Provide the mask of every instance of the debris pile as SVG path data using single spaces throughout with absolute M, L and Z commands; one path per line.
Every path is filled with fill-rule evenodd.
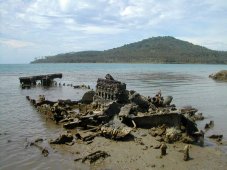
M 36 107 L 38 111 L 42 113 L 57 123 L 61 123 L 65 129 L 72 129 L 79 128 L 83 130 L 88 130 L 95 127 L 99 131 L 99 135 L 116 140 L 123 138 L 129 134 L 133 128 L 151 128 L 151 132 L 152 136 L 159 136 L 161 137 L 160 141 L 164 141 L 170 143 L 181 140 L 184 136 L 192 138 L 194 143 L 197 139 L 193 136 L 198 130 L 194 121 L 198 119 L 196 114 L 197 110 L 193 108 L 188 107 L 178 110 L 174 104 L 171 105 L 172 100 L 172 96 L 163 97 L 160 90 L 154 97 L 145 97 L 134 91 L 128 91 L 126 88 L 126 84 L 120 82 L 114 79 L 111 75 L 107 74 L 105 79 L 97 79 L 96 91 L 89 91 L 85 93 L 81 100 L 77 101 L 66 100 L 50 101 L 46 100 L 44 95 L 39 96 L 38 100 L 31 99 L 27 95 L 27 99 Z M 51 143 L 62 143 L 62 140 L 67 136 L 63 135 L 58 139 L 57 139 Z M 199 114 L 200 118 L 203 115 Z
M 149 134 L 161 143 L 156 148 L 161 148 L 161 154 L 162 156 L 166 155 L 167 143 L 173 143 L 178 141 L 191 144 L 198 143 L 203 143 L 204 135 L 204 131 L 199 131 L 195 122 L 196 121 L 205 119 L 201 113 L 197 113 L 198 110 L 190 106 L 179 109 L 173 104 L 171 104 L 173 97 L 169 96 L 164 97 L 160 91 L 153 97 L 146 97 L 132 90 L 128 91 L 126 88 L 126 84 L 114 79 L 111 75 L 107 74 L 105 79 L 97 79 L 96 91 L 91 90 L 85 93 L 81 100 L 77 101 L 66 100 L 50 101 L 48 100 L 41 94 L 37 100 L 32 99 L 28 96 L 26 97 L 37 110 L 48 118 L 63 126 L 64 129 L 69 130 L 76 129 L 76 133 L 64 133 L 54 140 L 50 140 L 50 144 L 65 144 L 72 145 L 77 142 L 88 144 L 92 143 L 95 137 L 99 136 L 114 140 L 127 140 L 128 135 L 133 137 L 132 132 L 139 128 L 149 129 Z M 99 151 L 80 159 L 83 162 L 90 161 L 90 163 L 95 162 L 97 159 L 106 157 L 110 155 L 102 151 Z M 189 160 L 189 153 L 188 148 L 185 148 L 185 160 Z M 221 136 L 217 136 L 218 140 L 222 138 Z M 207 126 L 212 126 L 212 122 Z

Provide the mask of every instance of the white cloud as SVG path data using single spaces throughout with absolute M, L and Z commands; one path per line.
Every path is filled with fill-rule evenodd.
M 5 40 L 7 39 L 3 40 L 4 39 L 0 40 L 0 44 L 8 46 L 12 48 L 19 48 L 30 47 L 35 45 L 34 43 L 26 41 L 23 41 L 12 39 Z
M 68 9 L 70 2 L 70 0 L 59 0 L 59 4 L 62 11 L 66 11 Z
M 97 47 L 97 50 L 102 49 L 107 49 L 127 43 L 133 42 L 154 36 L 164 35 L 168 35 L 172 36 L 214 49 L 227 50 L 227 36 L 227 19 L 227 5 L 226 0 L 207 0 L 201 1 L 193 0 L 189 1 L 185 0 L 168 0 L 164 1 L 148 0 L 60 0 L 12 0 L 0 1 L 0 35 L 1 51 L 6 46 L 13 48 L 20 48 L 21 54 L 23 53 L 28 55 L 26 47 L 30 47 L 29 56 L 34 51 L 34 56 L 53 53 L 57 53 L 61 50 L 65 52 L 70 49 L 81 50 L 91 47 Z M 35 46 L 39 49 L 38 52 L 34 50 Z M 91 44 L 93 44 L 100 44 L 97 46 Z
M 141 7 L 135 6 L 127 6 L 121 13 L 120 12 L 121 16 L 126 17 L 130 17 L 128 18 L 142 16 L 143 10 L 145 10 Z

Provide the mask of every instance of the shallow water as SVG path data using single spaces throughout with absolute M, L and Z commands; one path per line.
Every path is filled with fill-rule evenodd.
M 35 98 L 40 94 L 46 95 L 46 98 L 51 100 L 66 99 L 78 100 L 84 92 L 83 90 L 76 90 L 69 86 L 59 87 L 53 87 L 48 89 L 42 88 L 35 88 L 22 90 L 19 85 L 19 77 L 33 75 L 52 73 L 63 73 L 63 78 L 56 81 L 58 82 L 77 85 L 82 84 L 90 85 L 94 90 L 97 78 L 105 76 L 109 72 L 114 78 L 127 84 L 127 89 L 131 90 L 135 90 L 140 93 L 147 96 L 154 96 L 156 92 L 160 89 L 163 95 L 170 95 L 174 98 L 173 102 L 178 108 L 187 105 L 191 105 L 199 109 L 207 119 L 197 124 L 202 129 L 206 123 L 213 119 L 215 123 L 214 129 L 211 130 L 206 134 L 217 133 L 223 134 L 226 141 L 227 137 L 227 128 L 226 124 L 227 118 L 227 82 L 217 82 L 208 78 L 208 75 L 223 69 L 227 70 L 227 65 L 179 65 L 175 64 L 171 65 L 167 64 L 40 64 L 30 65 L 0 65 L 0 151 L 0 169 L 74 169 L 74 164 L 73 159 L 69 154 L 65 154 L 58 151 L 52 150 L 45 140 L 43 146 L 47 146 L 51 153 L 49 157 L 45 158 L 41 155 L 39 150 L 34 147 L 25 148 L 27 141 L 31 141 L 39 137 L 49 139 L 56 136 L 62 130 L 61 127 L 45 121 L 44 117 L 38 113 L 34 109 L 25 98 L 26 94 Z M 206 140 L 206 145 L 214 145 L 211 141 Z M 227 147 L 223 147 L 223 150 L 227 151 Z

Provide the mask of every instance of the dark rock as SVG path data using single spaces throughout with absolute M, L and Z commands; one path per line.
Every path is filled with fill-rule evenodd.
M 222 139 L 223 137 L 223 135 L 218 135 L 214 134 L 210 136 L 209 137 L 209 138 L 214 139 L 220 139 L 218 138 Z
M 105 114 L 112 117 L 112 116 L 117 115 L 120 111 L 120 105 L 118 103 L 114 102 L 109 102 L 111 103 L 108 103 L 105 107 L 103 111 L 104 113 Z
M 62 126 L 66 129 L 73 129 L 77 127 L 80 127 L 81 125 L 81 121 L 79 120 L 77 120 L 72 122 L 66 123 Z
M 204 117 L 202 113 L 197 113 L 199 114 L 195 114 L 193 117 L 193 118 L 195 121 L 199 121 L 204 120 Z
M 163 145 L 162 143 L 160 147 L 161 151 L 161 156 L 165 156 L 166 154 L 167 146 L 164 142 Z
M 104 77 L 108 80 L 114 80 L 114 78 L 109 74 L 108 74 Z
M 207 130 L 214 127 L 214 121 L 210 121 L 209 123 L 206 123 L 204 128 L 206 129 L 204 130 Z
M 209 77 L 215 80 L 223 81 L 227 81 L 227 70 L 222 70 L 214 74 L 209 75 Z
M 103 151 L 97 151 L 95 152 L 90 154 L 83 158 L 82 159 L 83 164 L 84 162 L 89 161 L 90 165 L 91 164 L 95 162 L 100 159 L 104 159 L 110 156 L 107 152 Z
M 193 137 L 195 137 L 199 145 L 202 147 L 204 146 L 204 133 L 201 129 L 199 132 L 195 132 L 193 135 Z
M 129 100 L 133 103 L 134 103 L 140 107 L 143 111 L 148 111 L 149 107 L 149 105 L 150 105 L 148 100 L 147 98 L 143 96 L 138 93 L 134 93 L 133 95 L 129 96 Z
M 42 155 L 45 157 L 47 157 L 49 154 L 49 152 L 45 147 L 42 151 Z
M 96 93 L 92 90 L 87 92 L 83 95 L 83 96 L 81 100 L 82 103 L 89 104 L 93 102 L 93 98 L 95 94 Z
M 37 142 L 43 142 L 43 139 L 42 138 L 38 138 L 34 141 Z
M 72 142 L 73 138 L 72 134 L 68 133 L 64 133 L 66 134 L 61 134 L 57 139 L 53 140 L 50 141 L 50 144 L 63 144 Z
M 186 106 L 180 109 L 182 115 L 183 114 L 189 114 L 187 115 L 192 116 L 199 110 L 195 108 L 194 108 L 191 106 Z
M 163 107 L 163 103 L 164 99 L 161 94 L 161 90 L 159 90 L 157 94 L 153 97 L 151 103 L 152 101 L 152 105 L 153 104 L 157 107 Z

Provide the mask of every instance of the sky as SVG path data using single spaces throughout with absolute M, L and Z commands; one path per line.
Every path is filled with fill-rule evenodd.
M 191 42 L 194 44 L 201 45 L 214 50 L 220 50 L 227 51 L 227 0 L 129 0 L 0 0 L 0 64 L 13 63 L 28 63 L 36 58 L 62 53 L 89 50 L 106 50 L 148 38 L 159 36 L 172 36 L 179 39 Z

